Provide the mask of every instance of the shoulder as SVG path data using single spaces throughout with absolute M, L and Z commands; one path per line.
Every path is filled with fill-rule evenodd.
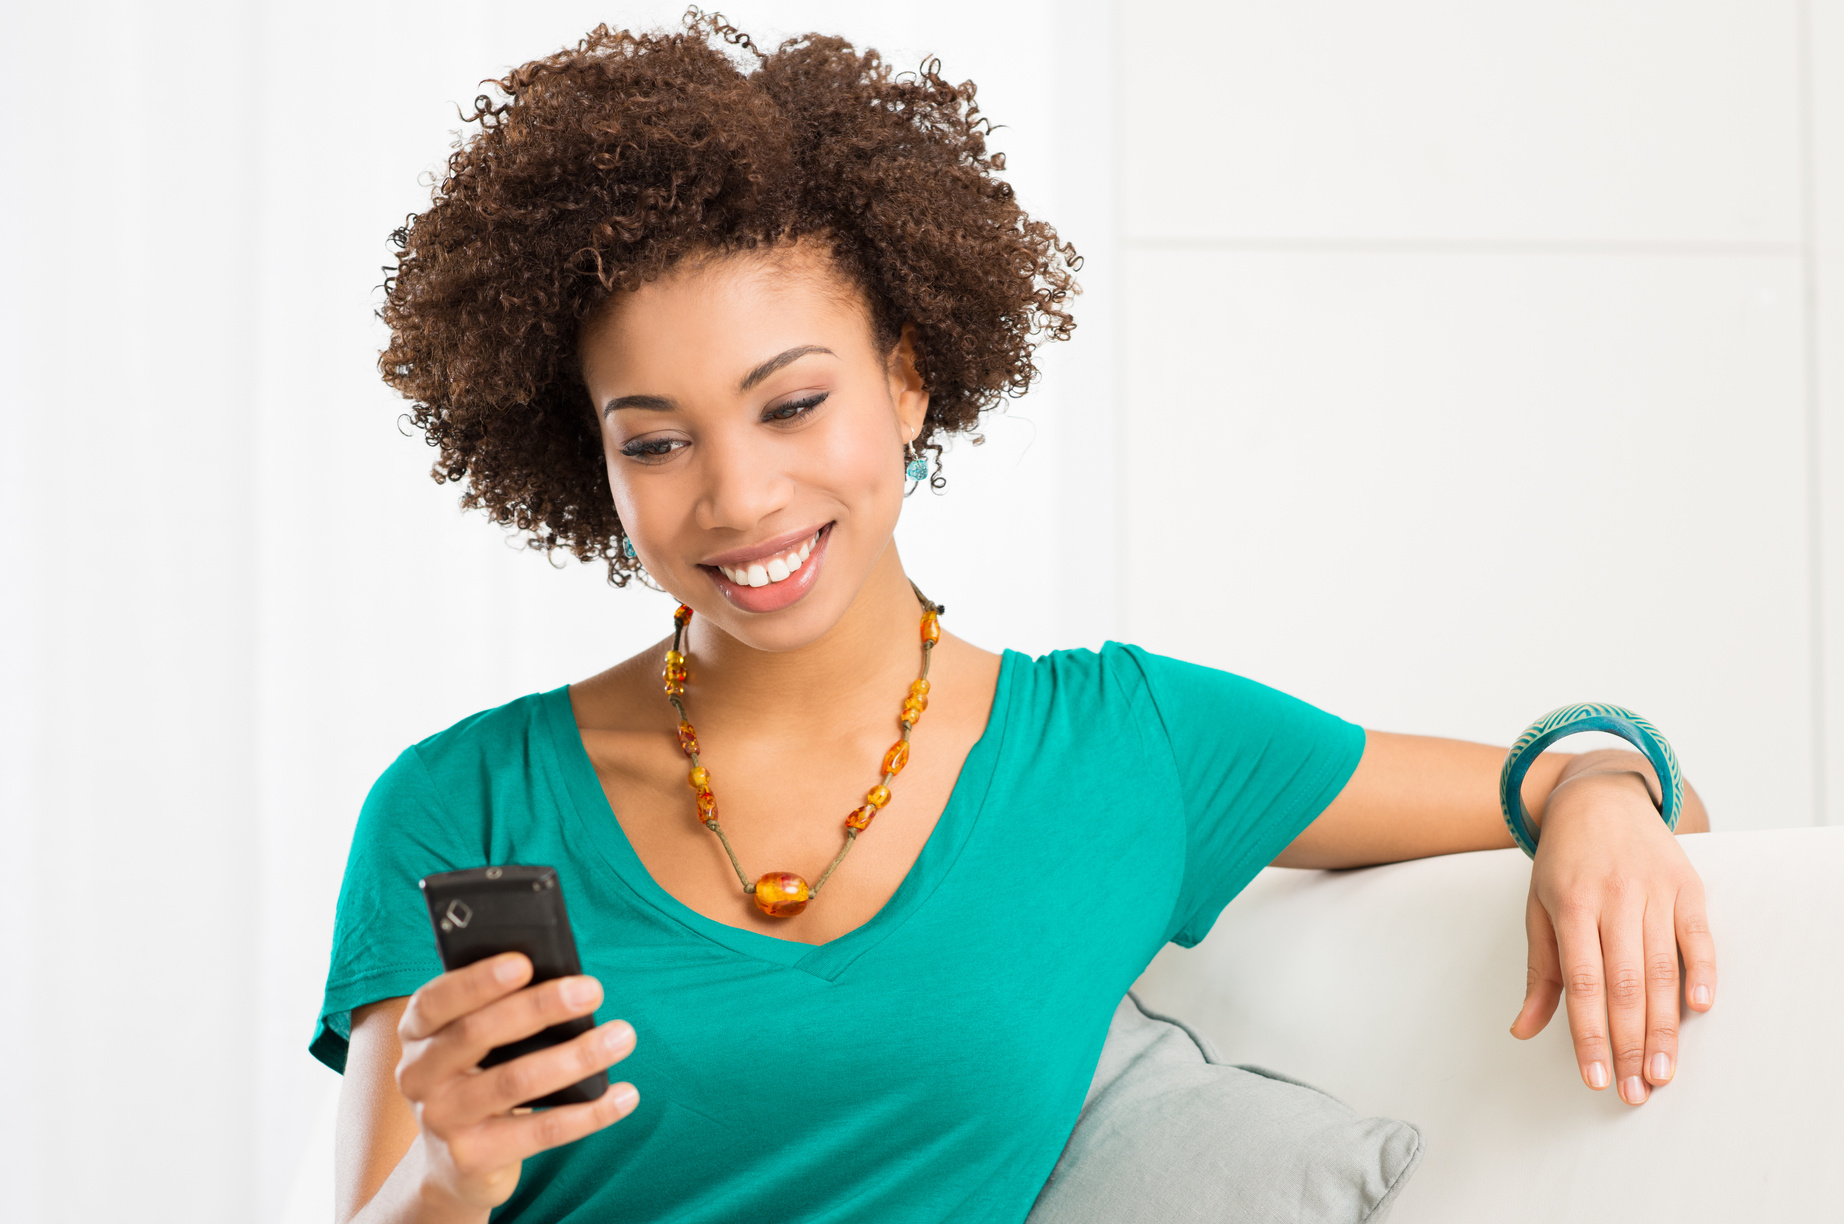
M 440 775 L 455 767 L 512 754 L 523 756 L 530 741 L 544 731 L 548 708 L 561 701 L 567 708 L 569 699 L 567 688 L 528 694 L 498 706 L 477 712 L 405 748 L 391 768 L 420 768 L 432 775 Z
M 548 721 L 560 701 L 567 709 L 568 689 L 529 694 L 471 715 L 404 748 L 373 784 L 365 802 L 366 814 L 441 814 L 458 800 L 462 806 L 473 806 L 468 797 L 484 790 L 492 777 L 505 771 L 527 769 L 536 745 L 548 734 Z

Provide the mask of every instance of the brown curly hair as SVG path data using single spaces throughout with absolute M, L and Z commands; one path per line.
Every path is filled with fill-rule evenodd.
M 1064 307 L 1081 260 L 1049 225 L 1026 216 L 1001 178 L 1004 156 L 985 147 L 991 124 L 978 111 L 973 83 L 947 84 L 932 58 L 915 73 L 894 74 L 875 51 L 816 34 L 788 40 L 769 55 L 720 17 L 689 10 L 680 33 L 638 34 L 599 26 L 576 46 L 515 69 L 463 119 L 480 127 L 453 152 L 431 206 L 391 235 L 398 251 L 381 314 L 392 335 L 379 363 L 386 382 L 415 403 L 410 416 L 440 454 L 431 474 L 440 482 L 468 481 L 462 502 L 525 534 L 530 547 L 606 561 L 610 582 L 623 586 L 639 567 L 624 554 L 598 429 L 576 361 L 577 334 L 609 296 L 655 279 L 687 255 L 722 253 L 813 237 L 828 243 L 839 271 L 861 290 L 885 350 L 910 323 L 930 407 L 919 443 L 940 454 L 938 435 L 966 430 L 1003 395 L 1021 395 L 1035 377 L 1033 336 L 1068 337 L 1074 321 Z

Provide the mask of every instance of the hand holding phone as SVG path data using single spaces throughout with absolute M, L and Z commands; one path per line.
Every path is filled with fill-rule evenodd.
M 589 1018 L 603 998 L 599 982 L 580 974 L 556 972 L 547 980 L 534 980 L 542 959 L 547 973 L 577 966 L 566 917 L 561 936 L 544 922 L 524 921 L 534 912 L 488 899 L 483 911 L 465 893 L 444 893 L 439 907 L 431 901 L 432 923 L 449 969 L 410 996 L 397 1027 L 403 1055 L 397 1069 L 398 1088 L 414 1109 L 420 1132 L 415 1179 L 425 1194 L 433 1189 L 469 1212 L 486 1211 L 507 1200 L 517 1185 L 522 1159 L 598 1131 L 630 1113 L 639 1099 L 631 1083 L 607 1087 L 606 1068 L 630 1054 L 636 1038 L 630 1025 L 618 1019 L 594 1028 Z M 576 1101 L 521 1115 L 515 1109 L 573 1093 L 582 1094 Z M 489 945 L 508 932 L 524 945 L 495 950 Z M 468 908 L 449 914 L 449 903 L 458 896 Z M 476 933 L 460 941 L 451 937 L 471 929 Z M 451 928 L 444 933 L 438 913 L 447 917 Z
M 556 870 L 544 866 L 502 865 L 434 874 L 419 880 L 444 968 L 452 971 L 505 952 L 521 952 L 531 963 L 533 984 L 581 974 L 580 963 Z M 488 1051 L 479 1064 L 483 1069 L 570 1040 L 593 1028 L 592 1018 L 579 1015 Z M 521 1104 L 544 1108 L 599 1098 L 607 1089 L 606 1075 L 597 1074 Z

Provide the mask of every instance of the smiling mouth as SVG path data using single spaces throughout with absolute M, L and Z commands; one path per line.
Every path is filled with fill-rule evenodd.
M 830 523 L 798 545 L 783 552 L 735 566 L 707 566 L 703 568 L 716 570 L 737 587 L 759 587 L 773 585 L 787 580 L 804 565 Z

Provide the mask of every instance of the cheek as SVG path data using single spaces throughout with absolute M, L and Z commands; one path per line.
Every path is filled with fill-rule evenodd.
M 804 440 L 802 460 L 802 483 L 829 491 L 838 499 L 874 521 L 893 520 L 900 509 L 905 485 L 898 436 L 886 423 L 845 420 Z

